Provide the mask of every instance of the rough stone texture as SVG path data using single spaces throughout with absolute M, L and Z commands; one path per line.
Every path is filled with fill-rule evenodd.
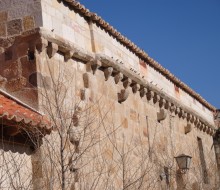
M 31 16 L 27 16 L 23 18 L 23 22 L 24 30 L 29 30 L 34 28 L 35 27 L 34 18 Z
M 18 19 L 10 21 L 7 23 L 7 27 L 8 35 L 16 35 L 21 33 L 22 31 L 22 21 L 21 19 Z
M 1 11 L 0 14 L 0 24 L 2 22 L 6 22 L 8 18 L 8 13 L 5 11 Z
M 0 23 L 0 37 L 6 37 L 6 24 L 4 23 Z
M 143 178 L 144 187 L 141 189 L 162 189 L 167 187 L 168 183 L 170 189 L 180 189 L 187 182 L 187 189 L 207 189 L 207 186 L 202 179 L 200 154 L 197 140 L 198 136 L 203 141 L 203 149 L 208 176 L 210 181 L 209 188 L 214 188 L 217 173 L 215 153 L 213 147 L 213 130 L 210 126 L 214 125 L 212 112 L 180 88 L 178 88 L 170 81 L 149 65 L 141 63 L 137 56 L 98 26 L 89 24 L 83 17 L 56 0 L 43 1 L 10 1 L 10 5 L 5 0 L 0 2 L 0 10 L 3 6 L 3 11 L 8 10 L 10 21 L 7 22 L 8 34 L 7 40 L 0 40 L 2 47 L 0 55 L 0 75 L 5 84 L 2 88 L 18 98 L 52 117 L 54 124 L 54 132 L 43 139 L 43 144 L 40 149 L 42 154 L 32 157 L 32 164 L 34 188 L 49 189 L 60 189 L 60 144 L 61 139 L 57 132 L 61 132 L 60 127 L 64 126 L 65 135 L 60 137 L 65 138 L 65 145 L 62 150 L 65 155 L 64 165 L 68 167 L 66 173 L 66 184 L 68 188 L 75 188 L 82 184 L 82 189 L 90 189 L 95 179 L 101 172 L 102 176 L 99 184 L 97 185 L 98 189 L 105 189 L 110 178 L 112 189 L 122 189 L 128 179 L 122 180 L 123 169 L 128 170 L 127 174 L 134 174 L 140 177 L 142 171 L 147 171 Z M 182 153 L 191 155 L 193 160 L 191 167 L 185 176 L 177 177 L 178 169 L 174 157 Z M 73 136 L 73 131 L 67 129 L 71 120 L 73 126 L 77 136 Z M 161 175 L 171 172 L 170 181 L 166 177 L 160 181 Z M 31 29 L 39 26 L 43 26 L 39 33 Z M 25 30 L 29 31 L 18 37 L 10 37 L 19 34 Z M 100 54 L 106 55 L 109 59 L 100 59 Z M 80 152 L 85 152 L 80 159 L 77 158 Z M 184 128 L 190 124 L 191 130 Z M 138 189 L 134 184 L 130 189 Z M 2 19 L 6 19 L 4 13 Z M 216 152 L 220 151 L 217 146 Z

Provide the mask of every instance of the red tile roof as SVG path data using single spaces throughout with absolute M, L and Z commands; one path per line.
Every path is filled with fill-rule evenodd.
M 7 125 L 23 127 L 25 127 L 25 130 L 31 130 L 29 131 L 35 130 L 37 129 L 45 134 L 49 133 L 51 130 L 51 125 L 48 119 L 47 118 L 36 111 L 36 112 L 24 106 L 15 100 L 11 99 L 12 98 L 5 96 L 7 95 L 0 94 L 0 120 L 2 124 Z

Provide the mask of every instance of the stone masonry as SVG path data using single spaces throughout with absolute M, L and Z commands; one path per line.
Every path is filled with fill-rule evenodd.
M 30 106 L 46 114 L 54 125 L 54 129 L 51 134 L 43 138 L 41 146 L 29 156 L 25 154 L 25 159 L 29 159 L 28 167 L 31 177 L 30 188 L 35 189 L 155 189 L 219 189 L 219 145 L 216 131 L 219 127 L 217 120 L 214 116 L 216 109 L 189 87 L 164 68 L 98 16 L 88 10 L 78 2 L 69 0 L 23 0 L 19 1 L 11 0 L 1 0 L 0 5 L 0 87 Z M 192 162 L 189 170 L 184 174 L 179 170 L 174 157 L 184 153 L 192 157 Z

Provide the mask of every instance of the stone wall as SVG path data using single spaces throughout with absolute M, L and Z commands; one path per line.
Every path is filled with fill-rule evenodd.
M 40 0 L 19 0 L 21 1 L 13 0 L 4 0 L 0 1 L 0 38 L 2 37 L 20 35 L 23 31 L 27 31 L 36 27 L 42 26 L 41 2 Z
M 173 189 L 180 189 L 186 187 L 190 189 L 204 189 L 216 187 L 218 177 L 215 153 L 213 147 L 213 136 L 215 132 L 215 126 L 212 111 L 179 87 L 175 86 L 171 81 L 147 63 L 143 61 L 129 49 L 120 43 L 107 32 L 63 3 L 56 0 L 43 1 L 1 1 L 0 24 L 4 29 L 1 35 L 0 70 L 1 87 L 30 105 L 35 107 L 49 116 L 55 126 L 53 134 L 44 138 L 44 142 L 40 149 L 40 154 L 33 154 L 32 161 L 37 164 L 35 170 L 42 169 L 32 178 L 39 184 L 41 189 L 61 188 L 61 181 L 65 178 L 67 188 L 77 189 L 82 184 L 81 189 L 89 189 L 98 177 L 97 189 L 104 189 L 107 183 L 111 189 L 121 189 L 141 176 L 144 182 L 142 189 L 165 189 L 169 187 Z M 188 172 L 184 175 L 179 173 L 174 157 L 182 153 L 192 155 L 192 164 Z M 134 183 L 129 189 L 136 189 L 139 183 Z M 17 23 L 12 25 L 12 32 L 9 26 L 12 21 Z M 30 19 L 26 27 L 26 16 Z M 128 174 L 124 179 L 124 170 Z M 65 166 L 65 172 L 61 165 Z M 71 133 L 77 136 L 72 137 Z
M 57 0 L 52 0 L 48 1 L 42 1 L 42 7 L 43 27 L 47 29 L 57 35 L 60 36 L 69 41 L 88 51 L 93 51 L 96 53 L 101 53 L 110 57 L 114 60 L 117 60 L 118 64 L 124 64 L 122 65 L 132 71 L 134 75 L 138 75 L 142 77 L 146 81 L 155 85 L 164 92 L 170 96 L 174 98 L 196 112 L 202 116 L 200 117 L 206 117 L 209 122 L 213 124 L 213 113 L 194 98 L 180 88 L 175 86 L 172 82 L 153 68 L 148 64 L 144 62 L 136 55 L 110 35 L 102 28 L 84 18 L 78 13 L 70 9 L 67 5 L 63 5 L 63 3 L 58 3 Z

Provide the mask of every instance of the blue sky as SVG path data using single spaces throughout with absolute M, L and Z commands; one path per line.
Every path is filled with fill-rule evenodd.
M 220 0 L 161 0 L 80 0 L 90 11 L 95 12 L 125 36 L 131 40 L 141 48 L 145 50 L 149 55 L 174 74 L 213 105 L 220 109 Z

